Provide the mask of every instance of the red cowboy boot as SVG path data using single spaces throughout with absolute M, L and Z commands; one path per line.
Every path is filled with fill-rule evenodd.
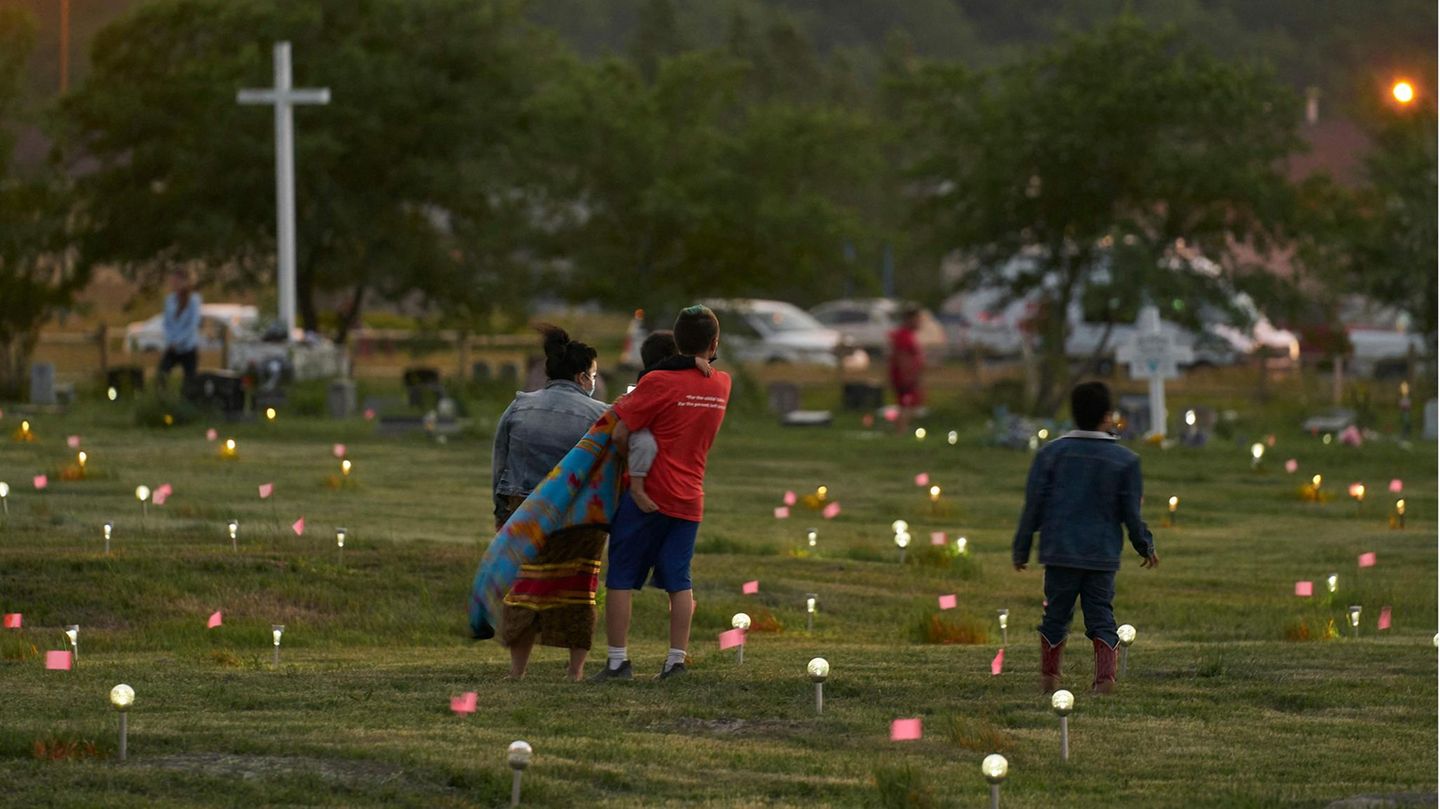
M 1095 678 L 1091 691 L 1096 694 L 1109 694 L 1114 691 L 1117 665 L 1117 648 L 1107 645 L 1102 639 L 1096 638 L 1093 641 L 1095 656 Z
M 1059 688 L 1061 680 L 1062 659 L 1065 646 L 1065 640 L 1052 646 L 1045 637 L 1041 634 L 1041 683 L 1042 693 L 1051 694 Z

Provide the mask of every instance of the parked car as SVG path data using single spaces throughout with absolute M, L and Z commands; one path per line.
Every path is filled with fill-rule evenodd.
M 1385 306 L 1359 296 L 1350 296 L 1342 304 L 1338 313 L 1352 349 L 1348 362 L 1351 371 L 1357 375 L 1384 378 L 1398 378 L 1406 375 L 1411 356 L 1422 360 L 1428 358 L 1434 351 L 1423 336 L 1413 330 L 1413 320 L 1409 314 L 1397 308 Z
M 252 333 L 258 324 L 259 316 L 257 306 L 241 304 L 215 303 L 201 305 L 200 346 L 201 350 L 219 350 L 227 338 L 232 339 Z M 124 345 L 129 352 L 157 352 L 165 350 L 165 343 L 162 312 L 147 319 L 129 324 L 126 328 Z
M 825 326 L 807 312 L 792 304 L 780 301 L 753 299 L 712 299 L 701 302 L 716 313 L 721 329 L 721 355 L 738 362 L 755 363 L 790 363 L 835 366 L 842 353 L 854 353 L 842 349 L 845 345 L 839 332 Z
M 846 299 L 827 302 L 811 308 L 810 312 L 819 322 L 840 333 L 841 337 L 852 345 L 878 355 L 888 354 L 890 333 L 898 327 L 908 303 L 886 298 Z M 950 353 L 950 344 L 946 329 L 930 311 L 921 309 L 918 337 L 922 349 L 932 357 L 943 357 Z

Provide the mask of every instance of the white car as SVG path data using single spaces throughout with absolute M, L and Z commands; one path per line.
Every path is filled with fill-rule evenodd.
M 1404 375 L 1412 354 L 1417 359 L 1426 359 L 1434 350 L 1424 336 L 1413 330 L 1413 319 L 1407 312 L 1357 296 L 1348 296 L 1342 303 L 1338 313 L 1352 348 L 1348 364 L 1351 371 L 1361 376 L 1396 377 Z
M 721 333 L 720 357 L 747 363 L 786 363 L 823 365 L 833 367 L 837 364 L 843 343 L 839 332 L 824 325 L 808 313 L 793 304 L 779 301 L 754 299 L 712 300 L 700 301 L 714 311 L 720 323 Z
M 820 323 L 839 332 L 850 344 L 877 354 L 889 353 L 889 334 L 898 327 L 907 303 L 887 298 L 867 299 L 850 299 L 831 301 L 814 307 L 809 311 Z M 918 342 L 927 354 L 943 356 L 947 353 L 948 345 L 946 330 L 928 310 L 921 309 Z
M 201 350 L 219 350 L 227 337 L 231 339 L 253 331 L 259 319 L 258 308 L 252 305 L 217 303 L 201 305 L 201 317 L 199 346 Z M 126 329 L 124 345 L 129 352 L 157 352 L 165 350 L 165 342 L 162 312 L 146 320 L 129 324 Z

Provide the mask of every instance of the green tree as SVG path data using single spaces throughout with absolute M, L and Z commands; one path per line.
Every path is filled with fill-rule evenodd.
M 78 268 L 65 251 L 65 229 L 68 200 L 63 179 L 48 166 L 39 166 L 22 173 L 12 164 L 16 134 L 6 126 L 0 126 L 0 396 L 18 396 L 24 384 L 24 378 L 41 328 L 54 312 L 69 305 L 87 280 L 87 274 Z M 0 6 L 0 121 L 17 122 L 30 118 L 25 108 L 21 86 L 23 68 L 34 44 L 35 21 L 21 9 Z
M 973 268 L 966 280 L 974 284 L 1007 284 L 1014 296 L 1036 295 L 1042 301 L 1039 328 L 1042 361 L 1034 404 L 1041 411 L 1053 411 L 1070 377 L 1065 347 L 1071 305 L 1099 300 L 1103 317 L 1120 318 L 1144 296 L 1165 306 L 1167 317 L 1188 319 L 1203 300 L 1224 304 L 1222 280 L 1243 288 L 1284 235 L 1294 191 L 1283 174 L 1282 159 L 1298 147 L 1296 99 L 1266 72 L 1246 65 L 1223 63 L 1171 31 L 1154 31 L 1132 17 L 1123 17 L 1090 33 L 1075 34 L 1014 64 L 979 73 L 946 64 L 920 69 L 903 90 L 914 157 L 909 169 L 918 189 L 914 214 L 940 251 L 957 253 Z M 1217 276 L 1175 270 L 1176 264 L 1197 253 L 1220 267 Z M 1018 272 L 1006 265 L 1021 255 L 1031 262 Z
M 457 311 L 505 300 L 519 288 L 495 262 L 519 252 L 524 231 L 494 224 L 516 222 L 513 208 L 525 205 L 525 186 L 510 155 L 529 134 L 519 114 L 555 50 L 552 41 L 525 26 L 511 3 L 462 0 L 319 0 L 306 4 L 267 0 L 160 0 L 140 6 L 97 36 L 89 79 L 63 106 L 65 156 L 80 170 L 83 262 L 114 262 L 142 281 L 154 281 L 171 262 L 203 261 L 221 282 L 252 287 L 274 270 L 273 124 L 266 109 L 236 105 L 236 88 L 269 85 L 271 42 L 293 42 L 296 84 L 332 88 L 332 104 L 296 112 L 298 311 L 306 329 L 321 328 L 322 293 L 336 293 L 340 337 L 357 319 L 366 296 L 400 299 L 417 293 Z

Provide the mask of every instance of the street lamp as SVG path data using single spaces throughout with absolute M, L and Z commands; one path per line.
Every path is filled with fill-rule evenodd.
M 127 759 L 128 709 L 132 706 L 134 699 L 134 691 L 132 687 L 122 683 L 112 688 L 109 696 L 111 704 L 119 713 L 119 741 L 118 758 L 122 761 Z
M 999 809 L 1000 785 L 1006 778 L 1008 774 L 1008 762 L 1004 757 L 996 752 L 987 756 L 982 763 L 982 773 L 990 786 L 990 809 Z
M 807 672 L 815 687 L 815 703 L 817 715 L 823 713 L 823 685 L 829 675 L 829 663 L 823 658 L 817 657 L 808 662 Z

